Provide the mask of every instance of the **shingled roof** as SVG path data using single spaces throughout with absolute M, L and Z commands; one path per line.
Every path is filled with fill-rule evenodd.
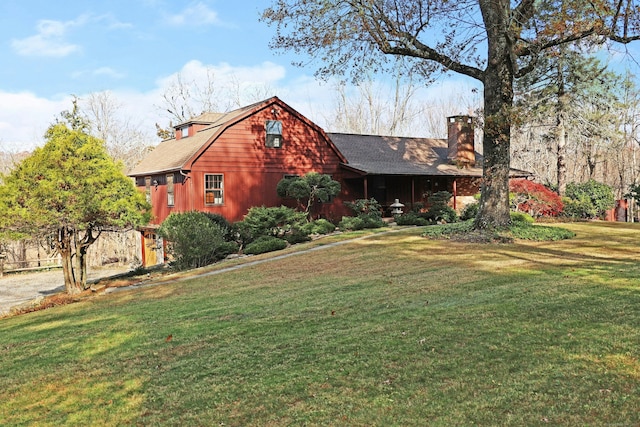
M 363 174 L 378 175 L 398 175 L 429 176 L 436 175 L 482 177 L 482 156 L 476 152 L 476 167 L 459 167 L 449 162 L 447 158 L 448 149 L 446 140 L 442 139 L 398 137 L 334 133 L 328 133 L 329 137 L 348 160 L 344 166 Z
M 226 113 L 206 113 L 175 126 L 176 129 L 188 124 L 204 124 L 208 126 L 198 131 L 195 135 L 180 139 L 172 138 L 162 142 L 137 165 L 129 172 L 129 176 L 149 175 L 188 169 L 190 161 L 195 155 L 207 145 L 214 141 L 218 133 L 222 132 L 226 127 L 248 114 L 276 100 L 276 96 Z

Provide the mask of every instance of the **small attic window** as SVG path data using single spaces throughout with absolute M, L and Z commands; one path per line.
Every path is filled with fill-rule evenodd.
M 273 120 L 267 120 L 265 124 L 266 134 L 266 146 L 273 148 L 281 148 L 282 144 L 282 122 Z
M 184 126 L 180 128 L 179 129 L 181 138 L 187 138 L 189 135 L 189 126 Z

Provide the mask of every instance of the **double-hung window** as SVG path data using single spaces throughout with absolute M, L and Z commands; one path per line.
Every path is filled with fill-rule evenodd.
M 205 174 L 205 205 L 220 205 L 224 203 L 224 180 L 222 174 Z
M 174 175 L 172 174 L 168 174 L 166 175 L 167 195 L 167 205 L 170 206 L 174 206 L 175 199 L 174 198 Z
M 266 146 L 273 148 L 282 148 L 282 122 L 274 120 L 269 120 L 265 122 L 266 136 Z
M 147 202 L 150 203 L 151 203 L 151 177 L 149 176 L 150 177 L 145 177 L 145 197 Z

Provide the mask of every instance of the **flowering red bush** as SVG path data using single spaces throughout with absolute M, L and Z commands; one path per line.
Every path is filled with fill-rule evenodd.
M 512 195 L 512 203 L 518 211 L 526 212 L 535 217 L 546 216 L 556 216 L 563 211 L 563 204 L 561 198 L 558 194 L 541 184 L 525 179 L 512 179 L 510 182 L 510 192 Z

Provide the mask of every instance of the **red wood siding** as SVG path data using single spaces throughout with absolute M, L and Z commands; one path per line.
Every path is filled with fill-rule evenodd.
M 295 201 L 282 199 L 276 195 L 276 184 L 287 174 L 303 175 L 311 171 L 332 175 L 333 179 L 342 181 L 339 156 L 320 132 L 283 108 L 278 108 L 279 114 L 274 118 L 269 106 L 226 129 L 193 163 L 187 179 L 174 185 L 175 207 L 167 207 L 166 184 L 151 189 L 154 218 L 153 223 L 159 224 L 172 212 L 195 210 L 221 214 L 230 221 L 240 221 L 252 206 L 268 206 L 295 205 Z M 205 174 L 222 174 L 224 178 L 224 203 L 220 205 L 204 205 Z M 266 147 L 265 120 L 282 120 L 282 148 Z M 347 212 L 339 196 L 331 203 L 323 204 L 319 211 L 325 218 L 338 219 Z

